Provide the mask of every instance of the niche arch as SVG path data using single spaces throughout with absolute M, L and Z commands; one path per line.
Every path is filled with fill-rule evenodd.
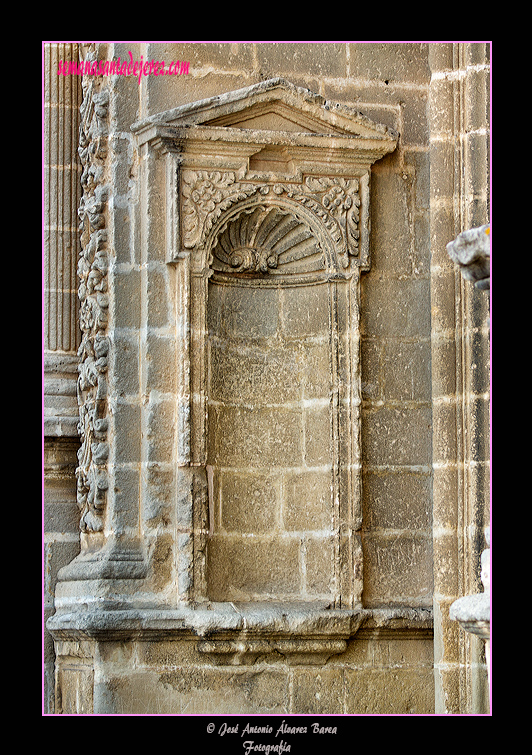
M 278 184 L 274 186 L 263 185 L 257 188 L 257 195 L 241 201 L 223 214 L 206 234 L 201 264 L 217 272 L 223 271 L 237 273 L 269 273 L 275 275 L 289 275 L 311 273 L 326 275 L 336 274 L 350 266 L 346 248 L 337 242 L 342 239 L 341 229 L 335 218 L 327 217 L 328 229 L 318 215 L 322 209 L 318 203 L 303 195 L 294 200 L 294 190 L 286 185 Z M 245 265 L 233 266 L 230 261 L 223 258 L 223 249 L 236 244 L 259 247 L 275 256 L 274 264 L 268 264 L 268 253 L 265 258 L 266 265 L 253 270 Z M 305 259 L 311 264 L 293 264 Z M 313 257 L 312 263 L 307 259 Z
M 335 222 L 327 228 L 315 210 L 277 191 L 258 192 L 223 211 L 206 234 L 204 246 L 191 273 L 191 302 L 193 310 L 192 363 L 199 366 L 193 376 L 193 459 L 204 464 L 209 487 L 204 512 L 199 518 L 205 525 L 195 529 L 195 552 L 204 554 L 202 589 L 196 598 L 217 602 L 301 602 L 345 608 L 360 605 L 362 585 L 362 559 L 358 528 L 360 524 L 360 484 L 358 334 L 358 299 L 359 267 L 346 265 L 345 249 L 338 245 Z

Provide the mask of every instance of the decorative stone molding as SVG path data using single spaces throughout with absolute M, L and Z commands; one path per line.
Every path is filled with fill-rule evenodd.
M 359 180 L 353 179 L 306 176 L 302 184 L 286 183 L 252 183 L 238 182 L 234 172 L 183 171 L 183 244 L 185 248 L 193 248 L 201 244 L 203 240 L 222 213 L 238 202 L 253 196 L 280 202 L 284 199 L 289 199 L 308 209 L 320 220 L 336 243 L 342 269 L 349 267 L 348 255 L 358 257 L 360 232 L 358 227 L 360 216 Z M 277 266 L 279 250 L 268 264 L 265 259 L 255 272 L 267 272 Z M 253 230 L 246 222 L 245 231 L 252 234 Z M 227 262 L 233 269 L 240 266 Z M 307 238 L 311 239 L 312 235 L 308 229 Z M 294 245 L 301 239 L 292 239 Z M 298 222 L 293 218 L 292 223 Z M 247 249 L 252 252 L 248 244 Z
M 150 642 L 184 640 L 192 641 L 202 657 L 216 665 L 253 665 L 266 656 L 274 656 L 292 665 L 318 665 L 345 651 L 348 640 L 360 632 L 366 637 L 411 638 L 426 634 L 431 637 L 432 625 L 432 613 L 426 609 L 388 609 L 348 611 L 331 609 L 326 606 L 309 606 L 302 603 L 252 605 L 225 603 L 199 606 L 183 606 L 176 609 L 99 610 L 57 614 L 48 620 L 48 627 L 56 640 L 95 640 L 119 642 L 141 640 Z
M 107 379 L 109 340 L 107 334 L 109 304 L 107 278 L 109 259 L 107 246 L 106 207 L 108 188 L 104 182 L 108 132 L 107 120 L 109 94 L 96 79 L 84 78 L 79 141 L 79 153 L 83 168 L 81 180 L 83 191 L 79 209 L 79 216 L 82 248 L 78 264 L 80 315 L 82 338 L 78 353 L 80 359 L 78 385 L 80 448 L 78 455 L 79 463 L 76 472 L 78 491 L 78 501 L 81 511 L 81 530 L 85 532 L 97 532 L 102 530 L 108 485 L 107 466 L 108 454 Z
M 485 531 L 486 543 L 488 547 L 481 553 L 481 579 L 485 592 L 460 597 L 452 603 L 449 613 L 450 619 L 458 622 L 464 630 L 478 636 L 486 642 L 486 657 L 489 681 L 490 663 L 489 653 L 491 602 L 490 585 L 490 531 L 488 526 Z M 490 232 L 490 226 L 486 224 L 463 232 L 453 241 L 446 246 L 449 257 L 457 264 L 464 280 L 473 282 L 475 287 L 481 290 L 488 290 L 490 286 L 490 259 L 491 255 Z
M 487 547 L 481 555 L 481 580 L 484 588 L 483 592 L 458 598 L 451 606 L 449 613 L 451 620 L 458 622 L 463 630 L 479 637 L 486 643 L 486 659 L 489 683 L 490 679 L 490 640 L 491 618 L 490 565 L 490 533 L 488 527 L 485 534 Z
M 371 164 L 395 148 L 396 134 L 349 109 L 329 102 L 278 78 L 229 94 L 177 108 L 134 125 L 139 151 L 163 160 L 166 178 L 166 260 L 176 264 L 181 327 L 180 362 L 194 369 L 180 374 L 179 467 L 189 470 L 196 481 L 187 504 L 197 525 L 181 558 L 185 601 L 223 606 L 223 601 L 246 600 L 251 612 L 264 600 L 283 600 L 289 618 L 302 598 L 307 601 L 302 640 L 272 637 L 270 628 L 257 626 L 258 636 L 226 636 L 200 645 L 208 657 L 247 663 L 266 651 L 323 659 L 345 647 L 330 626 L 321 639 L 310 632 L 311 614 L 324 595 L 309 585 L 320 580 L 335 608 L 346 611 L 349 623 L 361 606 L 362 574 L 360 535 L 360 456 L 358 308 L 360 270 L 369 269 L 369 184 Z M 310 577 L 270 577 L 271 566 L 250 565 L 246 579 L 231 571 L 230 561 L 249 558 L 257 546 L 291 562 L 297 541 L 288 528 L 276 547 L 274 534 L 256 536 L 256 541 L 236 538 L 226 527 L 254 527 L 241 509 L 227 512 L 228 500 L 244 500 L 251 482 L 250 469 L 262 480 L 260 453 L 270 459 L 269 472 L 285 490 L 296 473 L 301 480 L 318 480 L 331 499 L 320 512 L 323 533 L 302 536 L 331 553 L 329 565 Z M 276 357 L 277 370 L 293 370 L 307 352 L 303 340 L 293 341 L 299 324 L 287 320 L 298 296 L 303 308 L 311 290 L 322 319 L 315 322 L 315 336 L 321 347 L 323 393 L 285 401 L 265 384 L 254 399 L 243 397 L 244 385 L 263 381 L 252 362 L 268 360 L 274 342 L 268 341 L 268 315 L 264 309 L 264 324 L 237 325 L 238 338 L 227 334 L 244 298 L 260 309 L 266 300 L 274 307 L 270 316 L 278 320 Z M 309 438 L 309 423 L 321 433 L 323 450 L 300 452 L 293 431 Z M 242 376 L 239 398 L 230 386 L 236 381 L 231 354 L 240 352 L 252 373 Z M 269 442 L 271 420 L 285 439 L 282 465 Z M 226 315 L 210 307 L 217 297 L 224 301 Z M 218 558 L 228 548 L 224 561 L 228 574 L 222 578 Z M 218 422 L 232 440 L 229 446 L 217 432 Z M 233 499 L 219 490 L 231 484 Z M 291 527 L 304 526 L 294 512 Z M 255 353 L 255 337 L 261 337 L 261 351 Z M 239 436 L 255 432 L 244 439 L 241 452 Z M 322 622 L 333 613 L 323 612 Z
M 481 576 L 484 592 L 473 595 L 468 595 L 458 599 L 452 604 L 450 611 L 451 619 L 458 621 L 464 630 L 477 635 L 486 641 L 490 640 L 490 569 L 489 528 L 486 534 L 486 543 L 488 547 L 483 551 L 481 559 Z
M 49 351 L 44 353 L 44 437 L 68 437 L 76 439 L 78 434 L 79 410 L 77 399 L 78 358 L 74 355 Z
M 221 265 L 221 269 L 227 272 L 268 273 L 278 268 L 280 255 L 291 249 L 302 241 L 307 240 L 313 244 L 312 233 L 296 218 L 275 207 L 259 206 L 253 210 L 244 212 L 229 224 L 224 232 L 219 236 L 217 245 L 213 252 L 215 259 L 212 264 Z M 297 236 L 289 242 L 282 243 L 289 232 L 297 228 Z M 268 230 L 274 223 L 276 227 L 276 233 L 274 237 L 268 234 Z
M 312 208 L 335 239 L 341 254 L 356 257 L 358 266 L 369 267 L 368 233 L 369 171 L 371 164 L 395 148 L 398 136 L 393 130 L 373 122 L 354 109 L 332 102 L 279 78 L 268 80 L 240 90 L 182 106 L 148 118 L 131 126 L 140 147 L 147 144 L 165 154 L 167 169 L 167 261 L 177 260 L 186 250 L 199 246 L 218 216 L 233 204 L 255 194 L 284 194 L 300 204 Z M 179 194 L 182 198 L 181 218 L 179 214 Z
M 347 647 L 347 640 L 341 640 L 328 639 L 322 640 L 310 639 L 298 640 L 279 638 L 270 638 L 266 639 L 252 640 L 247 639 L 223 641 L 198 641 L 198 650 L 211 660 L 216 665 L 252 665 L 261 657 L 274 653 L 286 659 L 289 665 L 325 664 L 331 656 L 344 652 Z

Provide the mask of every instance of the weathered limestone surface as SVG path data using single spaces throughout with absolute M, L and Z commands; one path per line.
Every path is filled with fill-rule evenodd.
M 459 597 L 458 585 L 442 593 L 440 576 L 459 567 L 440 535 L 459 525 L 432 517 L 457 481 L 458 456 L 445 468 L 435 463 L 446 439 L 434 398 L 455 393 L 457 343 L 439 315 L 454 308 L 462 295 L 440 272 L 436 258 L 457 233 L 436 235 L 438 198 L 448 184 L 433 137 L 442 105 L 432 45 L 379 43 L 117 43 L 85 46 L 82 53 L 94 60 L 188 60 L 186 76 L 84 76 L 80 153 L 82 167 L 81 248 L 78 267 L 81 322 L 78 395 L 82 444 L 77 462 L 77 495 L 81 518 L 81 553 L 58 573 L 50 629 L 56 643 L 56 713 L 419 713 L 472 711 L 470 699 L 457 708 L 439 702 L 433 635 L 447 648 L 439 595 Z M 462 682 L 449 680 L 451 696 Z
M 430 100 L 430 229 L 431 237 L 432 431 L 435 658 L 436 711 L 448 713 L 487 711 L 487 678 L 483 642 L 472 635 L 466 635 L 450 617 L 450 609 L 455 599 L 480 590 L 480 559 L 484 544 L 484 529 L 489 521 L 489 367 L 488 296 L 462 277 L 460 269 L 449 256 L 447 246 L 463 234 L 489 223 L 489 65 L 487 46 L 482 44 L 429 45 L 431 71 Z
M 79 520 L 75 483 L 76 453 L 79 446 L 78 431 L 79 410 L 77 400 L 77 350 L 80 340 L 76 269 L 80 247 L 77 212 L 81 193 L 81 169 L 77 155 L 81 84 L 77 77 L 63 78 L 56 75 L 60 60 L 74 61 L 78 59 L 78 44 L 58 43 L 45 46 L 43 53 L 44 94 L 43 115 L 43 320 L 42 328 L 43 348 L 43 527 L 44 581 L 43 612 L 45 621 L 54 611 L 53 602 L 56 576 L 59 569 L 70 562 L 79 551 Z M 54 711 L 54 651 L 52 637 L 45 630 L 44 641 L 44 711 Z
M 489 239 L 490 231 L 490 225 L 484 225 L 478 228 L 469 229 L 461 234 L 452 242 L 447 245 L 447 250 L 450 257 L 458 266 L 464 280 L 473 281 L 476 288 L 486 290 L 490 288 L 490 267 L 491 247 Z M 489 547 L 481 553 L 481 580 L 484 588 L 483 592 L 463 596 L 454 601 L 450 609 L 450 618 L 457 621 L 463 629 L 483 639 L 486 643 L 486 659 L 489 679 L 490 655 L 490 639 L 491 607 L 490 584 L 491 557 Z M 490 546 L 490 530 L 488 526 L 485 530 L 487 545 Z
M 490 259 L 491 253 L 489 237 L 490 229 L 489 225 L 484 225 L 478 228 L 469 229 L 460 234 L 454 241 L 447 244 L 447 250 L 450 257 L 458 265 L 464 279 L 474 281 L 475 287 L 482 289 L 489 289 L 490 269 Z

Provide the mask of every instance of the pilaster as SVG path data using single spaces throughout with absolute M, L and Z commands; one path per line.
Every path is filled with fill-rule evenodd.
M 79 550 L 79 519 L 75 486 L 76 453 L 79 446 L 78 430 L 77 373 L 80 338 L 76 267 L 80 247 L 77 212 L 81 189 L 80 181 L 81 169 L 77 151 L 81 94 L 79 77 L 58 75 L 60 61 L 77 63 L 79 51 L 77 43 L 53 43 L 44 45 L 43 52 L 44 101 L 43 106 L 43 408 L 44 544 L 44 619 L 53 613 L 53 597 L 57 571 L 71 560 Z M 54 706 L 54 653 L 52 639 L 46 632 L 44 640 L 46 695 L 45 707 L 52 710 Z
M 44 212 L 43 222 L 44 240 L 43 342 L 44 354 L 44 435 L 50 437 L 77 437 L 78 408 L 76 398 L 77 358 L 76 354 L 80 341 L 79 319 L 77 293 L 77 259 L 80 246 L 77 213 L 81 192 L 80 179 L 81 169 L 77 152 L 81 87 L 79 77 L 58 75 L 60 61 L 78 61 L 78 44 L 53 43 L 44 46 L 44 155 L 43 178 Z
M 488 524 L 489 426 L 489 346 L 486 312 L 487 303 L 481 292 L 468 285 L 447 255 L 446 245 L 466 229 L 488 223 L 489 150 L 488 111 L 489 89 L 489 62 L 486 45 L 478 43 L 436 43 L 429 46 L 429 61 L 431 68 L 430 101 L 430 161 L 432 364 L 433 419 L 433 526 L 436 712 L 445 713 L 485 712 L 486 701 L 482 647 L 477 638 L 460 636 L 459 627 L 450 619 L 449 610 L 454 600 L 478 585 L 480 557 L 483 546 L 483 528 Z

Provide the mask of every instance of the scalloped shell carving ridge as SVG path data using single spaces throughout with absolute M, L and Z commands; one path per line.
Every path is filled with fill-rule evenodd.
M 298 218 L 285 210 L 276 206 L 265 206 L 261 205 L 243 212 L 229 223 L 219 237 L 213 252 L 213 268 L 225 272 L 264 274 L 278 272 L 293 272 L 294 266 L 298 268 L 304 267 L 305 271 L 324 269 L 324 260 L 322 252 L 309 227 Z

